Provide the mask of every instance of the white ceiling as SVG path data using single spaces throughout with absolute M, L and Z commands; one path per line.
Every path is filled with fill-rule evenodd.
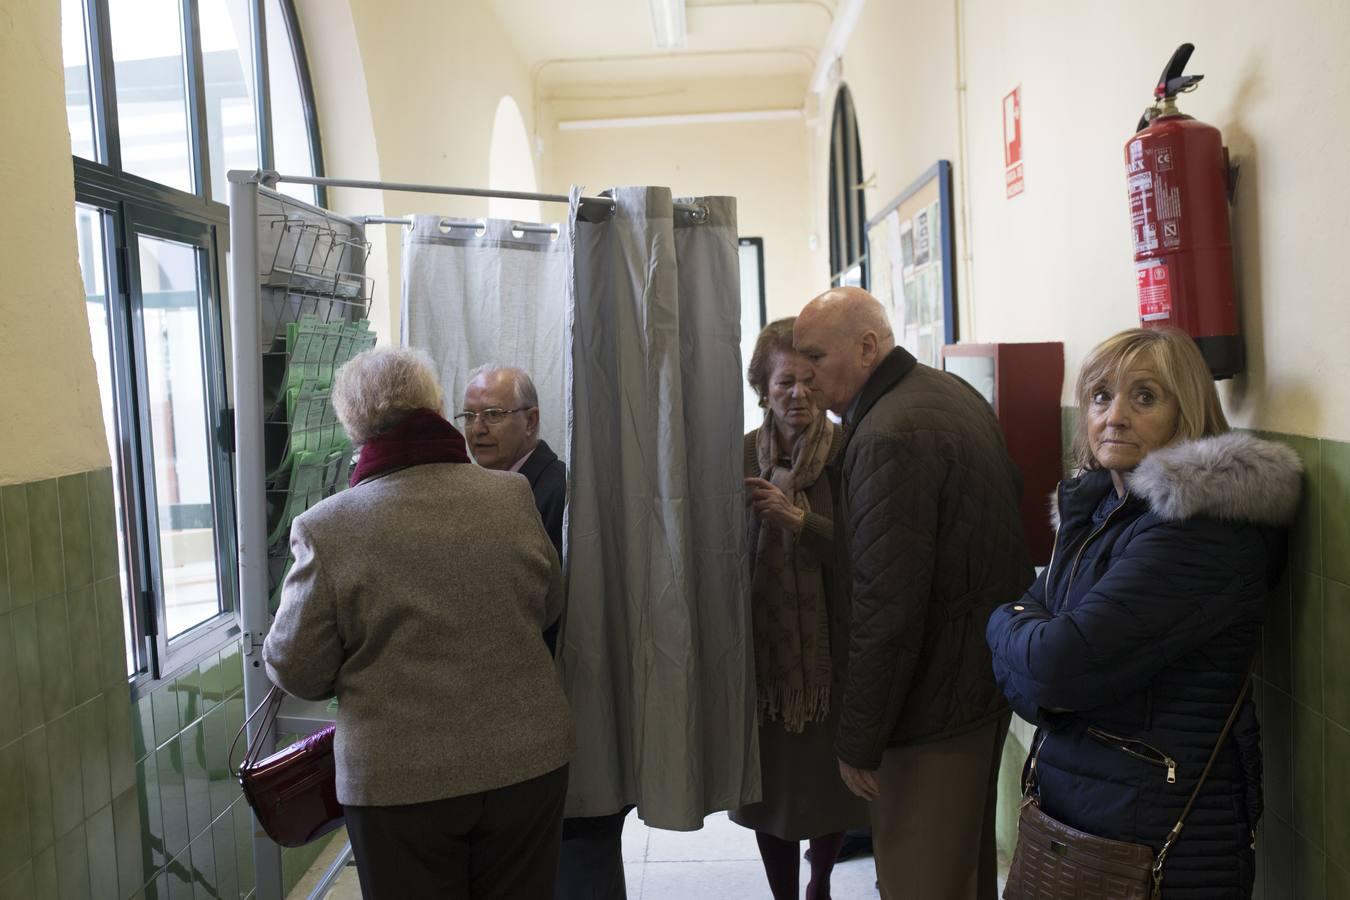
M 493 7 L 534 79 L 537 100 L 557 104 L 561 115 L 633 114 L 637 112 L 677 112 L 801 106 L 815 65 L 833 20 L 837 0 L 686 0 L 686 45 L 673 51 L 655 49 L 648 0 L 492 0 Z

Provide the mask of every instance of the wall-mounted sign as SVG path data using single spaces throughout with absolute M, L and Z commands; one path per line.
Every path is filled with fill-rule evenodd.
M 1003 98 L 1003 122 L 1005 169 L 1005 178 L 1007 197 L 1011 198 L 1023 192 L 1024 186 L 1022 155 L 1022 141 L 1020 85 Z

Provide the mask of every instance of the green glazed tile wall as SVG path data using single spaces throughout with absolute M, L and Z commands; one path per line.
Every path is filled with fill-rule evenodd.
M 228 764 L 229 746 L 243 721 L 243 672 L 240 645 L 233 643 L 219 653 L 210 654 L 191 669 L 137 700 L 129 712 L 128 744 L 135 770 L 134 808 L 125 814 L 140 821 L 137 839 L 126 848 L 138 878 L 134 891 L 148 900 L 182 897 L 246 898 L 254 893 L 250 816 Z
M 135 802 L 135 769 L 131 749 L 129 692 L 125 675 L 123 626 L 110 469 L 104 469 L 45 481 L 0 487 L 0 680 L 7 687 L 0 702 L 0 897 L 131 897 L 144 884 L 127 848 L 139 842 L 141 822 Z
M 0 683 L 8 687 L 0 693 L 0 898 L 143 898 L 149 900 L 183 897 L 248 898 L 254 886 L 250 836 L 252 821 L 227 764 L 228 746 L 243 719 L 241 650 L 236 642 L 132 705 L 125 675 L 125 656 L 111 472 L 106 469 L 46 481 L 0 488 Z
M 1255 686 L 1262 724 L 1266 777 L 1266 811 L 1258 836 L 1258 896 L 1270 899 L 1350 896 L 1350 695 L 1350 443 L 1278 434 L 1263 434 L 1293 447 L 1305 462 L 1304 497 L 1291 537 L 1289 573 L 1277 592 L 1263 635 L 1262 654 Z
M 228 761 L 230 747 L 244 720 L 242 655 L 237 643 L 219 653 L 210 655 L 191 670 L 140 699 L 132 708 L 130 719 L 131 748 L 136 760 L 138 807 L 143 825 L 137 846 L 145 900 L 182 897 L 253 897 L 252 820 Z M 334 836 L 329 836 L 305 847 L 282 850 L 283 890 L 288 895 Z M 235 765 L 244 752 L 243 740 L 235 750 Z M 296 735 L 283 737 L 282 744 L 300 738 Z
M 1272 599 L 1253 688 L 1263 729 L 1265 812 L 1257 837 L 1258 864 L 1256 898 L 1275 900 L 1350 896 L 1350 443 L 1266 432 L 1263 437 L 1289 444 L 1305 463 L 1303 500 L 1291 536 L 1288 574 Z M 1023 735 L 1010 734 L 1000 775 L 999 845 L 1001 854 L 1010 854 L 1015 840 L 1015 811 L 1018 800 L 1018 776 L 1027 751 Z M 1062 408 L 1065 469 L 1070 470 L 1069 445 L 1078 414 L 1074 408 Z

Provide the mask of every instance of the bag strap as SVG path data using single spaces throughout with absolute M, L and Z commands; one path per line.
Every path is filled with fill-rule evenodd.
M 1044 729 L 1038 728 L 1033 738 L 1033 747 L 1027 763 L 1027 770 L 1024 777 L 1022 795 L 1024 800 L 1030 800 L 1034 801 L 1033 792 L 1039 788 L 1036 773 L 1036 769 L 1039 753 L 1047 735 Z
M 1253 657 L 1240 691 L 1202 773 L 1178 820 L 1169 833 L 1162 848 L 1155 859 L 1154 870 L 1155 893 L 1159 893 L 1162 879 L 1162 868 L 1169 850 L 1179 837 L 1187 817 L 1192 809 L 1226 739 L 1234 724 L 1250 688 L 1251 678 L 1255 665 L 1255 657 Z
M 1156 891 L 1160 891 L 1163 864 L 1172 845 L 1176 842 L 1224 743 L 1234 724 L 1249 690 L 1252 675 L 1255 665 L 1254 656 L 1238 696 L 1221 731 L 1204 769 L 1178 820 L 1169 833 L 1162 848 L 1156 856 L 1153 871 Z M 1037 762 L 1047 734 L 1044 729 L 1038 728 L 1027 764 L 1027 769 L 1023 782 L 1023 804 L 1036 801 L 1034 793 L 1038 789 Z
M 257 762 L 264 744 L 263 738 L 277 717 L 283 696 L 280 687 L 273 685 L 264 699 L 244 721 L 231 744 L 227 759 L 227 764 L 232 772 L 241 773 Z M 233 769 L 232 761 L 234 749 L 249 723 L 263 710 L 267 710 L 253 739 L 247 747 L 244 757 L 238 770 Z

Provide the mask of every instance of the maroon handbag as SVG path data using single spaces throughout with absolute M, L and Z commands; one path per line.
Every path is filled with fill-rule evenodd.
M 282 847 L 300 847 L 344 825 L 344 811 L 337 799 L 334 748 L 335 726 L 330 725 L 262 759 L 258 759 L 266 735 L 277 716 L 283 695 L 275 685 L 263 702 L 247 719 L 231 745 L 230 760 L 239 737 L 259 711 L 266 710 L 253 742 L 248 748 L 237 774 L 245 798 L 268 836 Z

